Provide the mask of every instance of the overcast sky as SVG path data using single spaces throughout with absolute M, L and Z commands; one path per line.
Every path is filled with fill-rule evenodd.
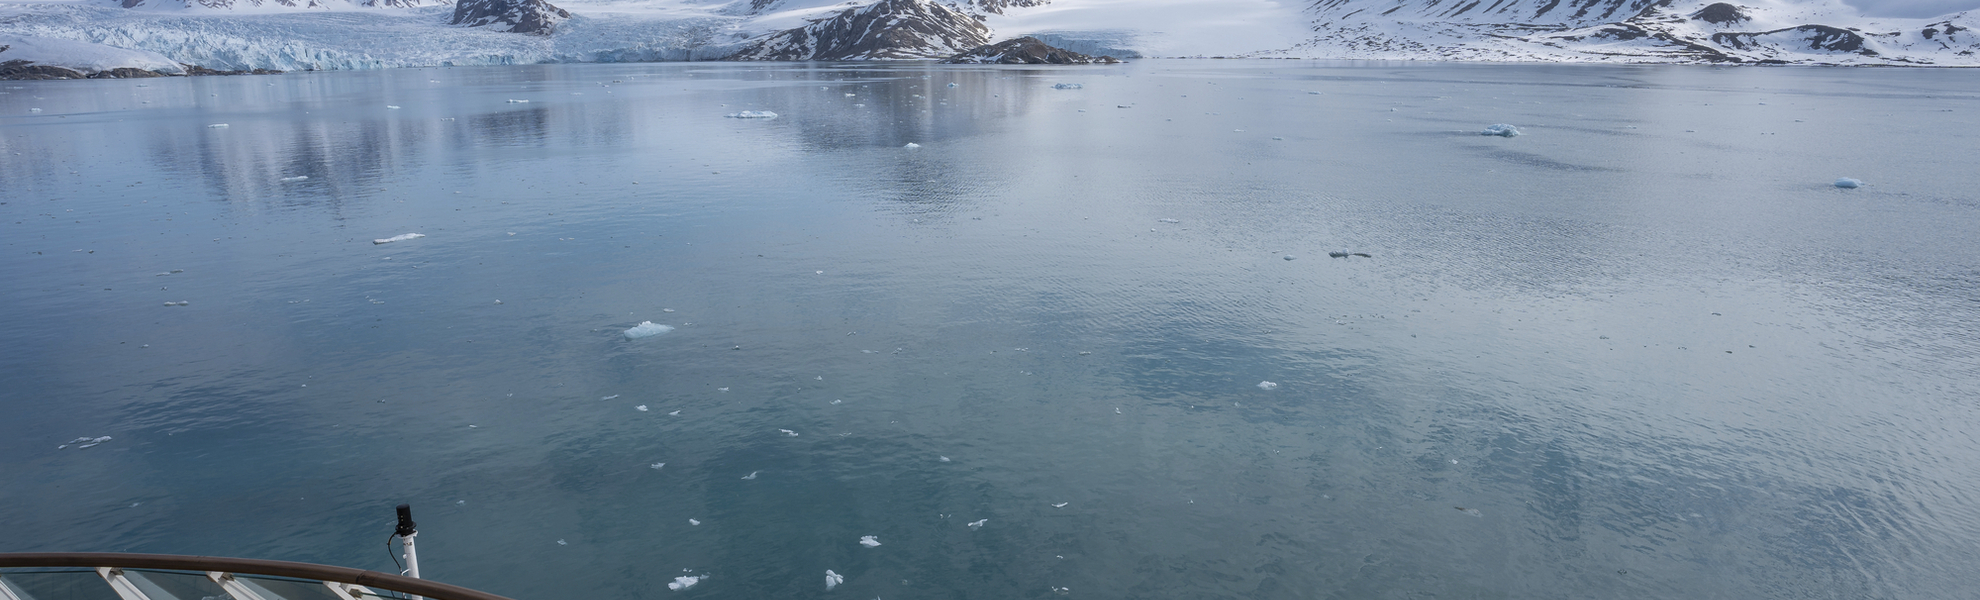
M 1843 0 L 1849 4 L 1857 8 L 1867 16 L 1896 17 L 1935 17 L 1960 11 L 1980 8 L 1980 0 Z

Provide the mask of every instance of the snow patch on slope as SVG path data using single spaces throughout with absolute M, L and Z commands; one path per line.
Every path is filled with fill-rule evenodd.
M 0 34 L 0 63 L 23 61 L 28 65 L 53 66 L 77 71 L 86 75 L 122 68 L 137 69 L 175 75 L 186 72 L 180 64 L 159 53 L 119 48 L 106 45 L 55 38 L 15 36 Z

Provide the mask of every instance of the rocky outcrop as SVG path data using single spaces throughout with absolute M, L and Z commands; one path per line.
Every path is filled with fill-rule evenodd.
M 1725 26 L 1750 21 L 1751 17 L 1738 7 L 1733 5 L 1721 2 L 1709 5 L 1691 14 L 1690 18 L 1718 25 Z
M 1848 52 L 1875 55 L 1876 51 L 1865 48 L 1865 38 L 1853 31 L 1820 25 L 1805 25 L 1798 27 L 1755 33 L 1719 33 L 1712 36 L 1713 43 L 1737 50 L 1762 48 L 1770 44 L 1778 44 L 1789 48 L 1831 52 Z
M 472 27 L 485 27 L 497 31 L 544 35 L 552 33 L 556 25 L 571 17 L 570 13 L 543 0 L 460 0 L 456 5 L 451 24 Z
M 1105 56 L 1097 58 L 1048 45 L 1034 37 L 1025 36 L 994 44 L 980 46 L 947 58 L 941 62 L 951 64 L 1074 64 L 1119 63 L 1117 59 Z
M 793 29 L 772 33 L 747 41 L 740 50 L 729 56 L 727 60 L 800 61 L 870 60 L 879 59 L 940 59 L 989 43 L 989 30 L 980 19 L 944 4 L 927 0 L 881 0 L 872 4 L 849 9 Z

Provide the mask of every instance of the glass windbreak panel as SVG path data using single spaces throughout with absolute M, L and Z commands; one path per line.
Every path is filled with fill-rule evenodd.
M 265 600 L 340 600 L 337 596 L 321 582 L 236 574 L 236 579 L 253 590 L 263 595 Z
M 223 587 L 207 578 L 203 573 L 196 573 L 126 569 L 123 574 L 130 580 L 152 600 L 232 600 Z
M 93 570 L 77 570 L 71 571 L 37 572 L 4 572 L 4 579 L 36 600 L 120 600 L 114 589 Z

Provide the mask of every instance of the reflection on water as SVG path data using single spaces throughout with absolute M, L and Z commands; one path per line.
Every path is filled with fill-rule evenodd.
M 5 550 L 101 550 L 249 556 L 385 568 L 376 544 L 398 502 L 416 505 L 429 576 L 516 597 L 644 596 L 686 571 L 710 577 L 690 593 L 740 597 L 818 596 L 828 568 L 854 597 L 1243 597 L 1953 597 L 1974 584 L 1963 561 L 1980 537 L 1971 472 L 1979 245 L 1967 138 L 1973 73 L 1935 71 L 1148 61 L 1109 68 L 651 64 L 445 69 L 136 81 L 30 82 L 0 87 L 1 264 L 0 447 Z M 620 332 L 649 319 L 677 330 L 631 341 Z M 91 449 L 54 449 L 79 435 L 115 437 Z M 1501 121 L 1528 133 L 1511 139 L 1476 134 Z M 776 120 L 723 118 L 744 109 L 777 111 Z M 1872 182 L 1854 191 L 1828 185 L 1840 175 Z

